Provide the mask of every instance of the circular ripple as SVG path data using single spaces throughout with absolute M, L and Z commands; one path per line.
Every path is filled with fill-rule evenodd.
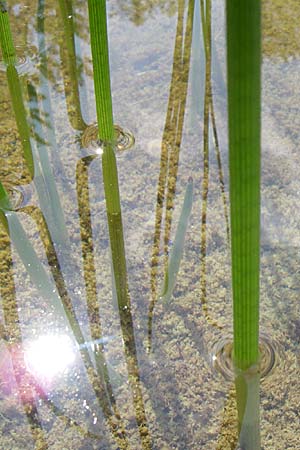
M 16 60 L 15 67 L 20 75 L 22 74 L 29 73 L 33 72 L 37 65 L 38 60 L 37 49 L 34 47 L 16 46 Z M 0 71 L 6 71 L 7 66 L 4 61 L 0 61 Z
M 100 140 L 98 138 L 98 128 L 96 124 L 94 124 L 89 126 L 84 130 L 81 141 L 82 143 L 82 147 L 88 149 L 88 150 L 92 150 L 97 154 L 101 154 L 104 152 L 103 151 Z
M 98 139 L 98 128 L 97 124 L 92 124 L 86 128 L 83 134 L 82 139 L 82 145 L 83 147 L 93 151 L 97 154 L 103 154 L 103 142 Z M 117 154 L 129 149 L 134 145 L 135 141 L 134 136 L 129 131 L 122 128 L 118 125 L 114 125 L 116 136 L 116 142 L 114 147 Z
M 233 381 L 235 377 L 235 372 L 232 355 L 233 349 L 233 340 L 232 336 L 227 336 L 213 346 L 211 354 L 212 355 L 211 360 L 213 368 L 218 372 L 221 373 L 224 378 L 229 381 Z M 261 380 L 271 373 L 277 365 L 279 354 L 276 343 L 272 341 L 265 335 L 261 335 L 259 347 L 260 353 L 259 371 Z
M 132 133 L 127 130 L 124 129 L 117 125 L 114 126 L 115 129 L 116 135 L 116 149 L 120 152 L 122 152 L 131 148 L 132 148 L 135 143 L 135 139 Z
M 30 198 L 32 193 L 31 188 L 28 184 L 27 186 L 6 186 L 6 190 L 8 194 L 11 205 L 13 211 L 17 211 L 21 208 L 28 204 Z

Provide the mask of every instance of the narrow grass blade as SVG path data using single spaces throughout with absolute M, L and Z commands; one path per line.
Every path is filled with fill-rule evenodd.
M 162 301 L 166 304 L 170 302 L 175 286 L 178 273 L 183 253 L 185 238 L 187 230 L 188 224 L 193 202 L 193 179 L 190 177 L 187 185 L 183 204 L 176 232 L 173 246 L 171 250 L 168 266 L 165 275 L 164 285 L 162 293 L 160 297 Z

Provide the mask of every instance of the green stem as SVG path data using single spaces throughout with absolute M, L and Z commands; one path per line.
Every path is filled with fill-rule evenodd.
M 19 76 L 15 67 L 10 64 L 7 68 L 7 79 L 12 102 L 17 126 L 23 149 L 24 157 L 30 174 L 33 178 L 34 172 L 34 164 L 31 145 L 30 138 L 30 131 L 28 126 L 25 107 L 23 101 L 22 91 L 19 79 Z
M 229 142 L 230 186 L 231 220 L 232 269 L 234 324 L 234 358 L 237 368 L 244 370 L 258 363 L 259 354 L 258 341 L 259 331 L 259 281 L 260 261 L 259 257 L 260 247 L 260 106 L 261 79 L 260 71 L 261 63 L 261 9 L 260 0 L 229 0 L 227 4 L 227 41 L 228 85 Z
M 24 105 L 21 86 L 18 74 L 15 67 L 16 61 L 16 54 L 11 31 L 7 9 L 6 2 L 0 0 L 0 42 L 4 61 L 7 66 L 6 73 L 7 71 L 7 79 L 17 126 L 22 144 L 25 160 L 31 177 L 33 177 L 34 171 L 34 166 L 30 141 L 30 134 L 26 118 L 26 113 Z
M 103 173 L 103 179 L 105 194 L 113 267 L 119 308 L 122 309 L 129 306 L 129 302 L 127 284 L 127 274 L 123 233 L 120 200 L 116 159 L 114 149 L 114 141 L 115 133 L 113 123 L 112 103 L 110 79 L 108 44 L 106 16 L 106 0 L 89 0 L 88 3 L 92 52 L 94 73 L 94 81 L 98 127 L 99 138 L 103 145 L 102 167 Z
M 142 391 L 140 386 L 139 371 L 129 293 L 127 279 L 127 272 L 121 212 L 117 167 L 114 149 L 115 133 L 113 123 L 112 100 L 111 94 L 109 60 L 106 13 L 106 0 L 88 0 L 89 17 L 94 77 L 94 81 L 99 138 L 102 144 L 103 150 L 102 163 L 103 179 L 112 258 L 114 286 L 117 298 L 127 367 L 129 378 L 140 436 L 142 450 L 152 448 L 150 434 L 146 424 L 147 422 Z
M 110 79 L 109 57 L 107 28 L 106 11 L 106 0 L 88 0 L 90 30 L 92 55 L 94 71 L 94 82 L 96 101 L 97 116 L 99 132 L 99 137 L 101 141 L 112 142 L 115 136 L 113 125 L 113 114 Z
M 0 43 L 4 62 L 8 65 L 10 64 L 15 65 L 16 63 L 16 54 L 11 31 L 10 26 L 9 19 L 6 2 L 4 1 L 0 1 Z

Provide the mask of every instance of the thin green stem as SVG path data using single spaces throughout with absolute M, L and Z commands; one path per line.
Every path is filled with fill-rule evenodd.
M 99 138 L 103 146 L 102 166 L 106 205 L 114 273 L 119 308 L 129 307 L 129 302 L 127 284 L 127 274 L 123 233 L 117 168 L 114 147 L 114 141 L 115 133 L 113 123 L 112 102 L 110 80 L 109 57 L 106 16 L 106 0 L 88 0 L 91 41 L 94 73 L 94 81 Z
M 7 6 L 5 1 L 0 1 L 0 43 L 4 62 L 8 65 L 10 64 L 15 65 L 16 63 L 16 54 L 14 45 L 10 26 L 8 13 Z
M 106 13 L 106 0 L 88 0 L 89 17 L 94 76 L 94 80 L 99 138 L 103 147 L 102 166 L 104 187 L 113 267 L 113 278 L 120 316 L 120 320 L 124 344 L 124 348 L 130 386 L 133 394 L 133 399 L 142 447 L 145 450 L 152 447 L 150 434 L 146 424 L 147 420 L 143 400 L 143 396 L 140 386 L 139 371 L 133 324 L 127 278 L 127 273 L 119 191 L 117 167 L 114 149 L 115 133 L 113 123 L 112 100 L 111 94 L 109 60 Z
M 17 126 L 22 144 L 25 160 L 31 177 L 33 177 L 34 171 L 34 166 L 30 138 L 30 134 L 26 118 L 26 113 L 23 101 L 22 91 L 18 73 L 15 67 L 16 62 L 16 54 L 12 36 L 6 4 L 4 1 L 0 1 L 0 43 L 4 61 L 7 66 L 6 72 L 7 74 L 7 79 Z
M 101 141 L 112 142 L 115 136 L 113 125 L 113 113 L 111 93 L 110 73 L 109 64 L 108 37 L 107 31 L 106 8 L 106 0 L 88 0 L 90 31 L 92 55 L 94 71 L 94 82 L 96 101 L 97 116 L 99 132 L 99 137 Z
M 17 126 L 23 149 L 24 158 L 26 162 L 31 177 L 33 177 L 34 171 L 34 164 L 31 145 L 30 138 L 30 132 L 27 121 L 26 112 L 24 104 L 21 86 L 18 74 L 16 68 L 10 64 L 7 68 L 7 79 L 12 102 Z

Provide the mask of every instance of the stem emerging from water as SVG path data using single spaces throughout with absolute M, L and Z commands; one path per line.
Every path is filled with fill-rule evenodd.
M 261 88 L 261 5 L 260 0 L 227 0 L 227 44 L 228 90 L 229 148 L 230 183 L 231 229 L 232 273 L 234 329 L 234 362 L 236 370 L 236 391 L 239 422 L 239 438 L 241 448 L 249 450 L 260 450 L 259 411 L 259 285 L 260 263 L 260 170 Z
M 261 111 L 260 102 L 261 80 L 260 73 L 261 57 L 260 0 L 229 0 L 227 4 L 228 92 L 229 126 L 231 229 L 234 326 L 234 360 L 238 369 L 245 370 L 258 363 L 259 353 L 258 343 L 259 327 L 259 281 L 260 261 L 259 257 L 260 249 L 260 129 Z

